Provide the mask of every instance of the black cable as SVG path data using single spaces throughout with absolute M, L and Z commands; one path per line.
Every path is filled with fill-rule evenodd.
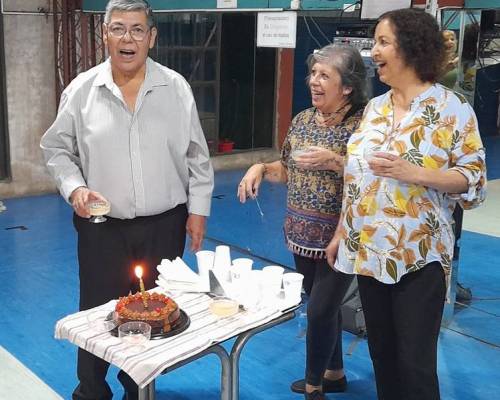
M 311 37 L 316 43 L 318 47 L 319 48 L 323 47 L 322 46 L 312 34 L 311 30 L 310 29 L 309 25 L 305 16 L 303 18 L 307 29 L 309 34 Z

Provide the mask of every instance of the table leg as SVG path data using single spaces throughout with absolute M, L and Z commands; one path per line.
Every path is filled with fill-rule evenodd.
M 220 358 L 222 370 L 221 373 L 221 400 L 232 400 L 231 394 L 231 389 L 233 385 L 232 380 L 232 370 L 229 356 L 225 349 L 218 344 L 210 347 L 210 352 L 214 353 Z
M 227 352 L 223 346 L 216 344 L 211 346 L 203 351 L 168 368 L 161 373 L 165 374 L 185 365 L 193 361 L 203 357 L 209 354 L 216 354 L 219 358 L 221 362 L 221 390 L 220 388 L 221 396 L 221 400 L 231 400 L 232 377 L 231 372 L 232 372 L 229 354 Z M 152 396 L 151 399 L 145 398 L 145 400 L 155 400 Z
M 152 385 L 150 384 L 145 387 L 141 388 L 139 388 L 139 400 L 149 400 L 149 385 Z
M 239 361 L 241 353 L 245 345 L 251 337 L 260 332 L 287 321 L 295 317 L 295 311 L 293 310 L 276 318 L 268 323 L 252 329 L 239 335 L 232 348 L 230 356 L 229 355 L 231 370 L 231 400 L 239 400 Z
M 152 380 L 147 387 L 148 388 L 148 392 L 149 396 L 148 400 L 155 400 L 156 396 L 155 395 L 155 380 Z
M 155 400 L 155 382 L 153 379 L 153 381 L 143 388 L 139 388 L 138 395 L 138 400 Z

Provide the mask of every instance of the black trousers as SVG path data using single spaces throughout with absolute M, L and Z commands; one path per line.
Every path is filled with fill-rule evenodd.
M 432 262 L 420 270 L 407 274 L 397 284 L 384 284 L 371 277 L 358 275 L 358 283 L 367 329 L 369 350 L 374 369 L 379 400 L 440 400 L 437 370 L 437 344 L 446 292 L 444 271 L 439 262 Z
M 128 220 L 121 220 L 108 217 L 108 221 L 98 224 L 91 223 L 87 220 L 74 215 L 73 223 L 78 234 L 78 250 L 80 289 L 80 310 L 85 310 L 139 290 L 138 281 L 134 273 L 134 267 L 139 264 L 143 267 L 144 273 L 143 278 L 146 289 L 155 287 L 155 281 L 158 275 L 156 268 L 163 258 L 172 259 L 183 255 L 186 235 L 187 207 L 183 204 L 162 214 Z M 73 394 L 73 400 L 107 400 L 112 398 L 112 393 L 105 379 L 109 363 L 80 348 L 78 352 L 77 374 L 80 382 Z M 135 393 L 139 390 L 134 381 L 121 370 L 118 377 L 128 392 Z
M 296 271 L 304 275 L 303 287 L 309 298 L 307 308 L 306 360 L 305 380 L 309 385 L 320 386 L 326 369 L 337 370 L 343 368 L 342 344 L 342 318 L 340 310 L 340 305 L 354 276 L 332 270 L 325 259 L 316 260 L 294 254 Z

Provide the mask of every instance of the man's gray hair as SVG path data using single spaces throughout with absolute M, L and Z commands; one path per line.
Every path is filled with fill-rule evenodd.
M 312 68 L 315 63 L 321 63 L 326 64 L 334 68 L 340 75 L 343 87 L 350 87 L 352 90 L 348 97 L 351 105 L 361 105 L 366 103 L 366 69 L 362 57 L 357 49 L 348 45 L 344 45 L 330 44 L 316 51 L 307 58 L 308 73 L 307 82 L 309 81 Z
M 107 5 L 105 14 L 104 21 L 107 25 L 110 22 L 112 13 L 115 11 L 144 11 L 147 17 L 147 24 L 149 28 L 154 27 L 154 18 L 152 9 L 146 1 L 142 0 L 110 0 Z

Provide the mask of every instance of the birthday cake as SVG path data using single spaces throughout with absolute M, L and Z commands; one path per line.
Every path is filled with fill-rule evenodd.
M 169 297 L 159 293 L 153 292 L 154 293 L 145 292 L 144 295 L 147 303 L 147 307 L 145 306 L 142 295 L 139 293 L 129 295 L 125 297 L 120 297 L 115 309 L 119 324 L 132 321 L 142 321 L 151 325 L 152 329 L 158 331 L 169 332 L 179 324 L 181 315 L 180 310 L 176 302 Z

